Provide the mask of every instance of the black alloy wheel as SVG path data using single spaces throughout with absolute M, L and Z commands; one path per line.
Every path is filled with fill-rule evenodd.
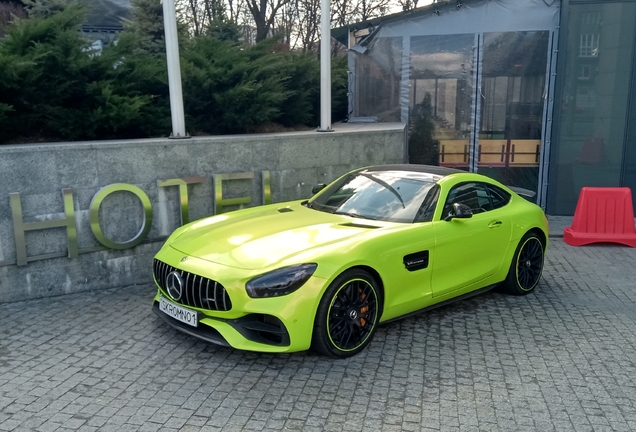
M 377 283 L 369 273 L 356 269 L 345 272 L 336 278 L 328 288 L 319 305 L 315 323 L 313 339 L 313 347 L 323 354 L 334 357 L 342 358 L 354 355 L 362 350 L 371 340 L 378 325 L 380 306 Z
M 533 290 L 537 286 L 542 274 L 544 259 L 544 246 L 542 241 L 533 231 L 525 235 L 521 240 L 515 252 L 507 278 L 504 284 L 507 291 L 512 294 L 521 295 L 527 294 Z

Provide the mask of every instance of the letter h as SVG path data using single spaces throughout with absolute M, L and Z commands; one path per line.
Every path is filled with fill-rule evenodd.
M 26 231 L 63 227 L 67 227 L 68 255 L 69 258 L 74 258 L 78 256 L 77 233 L 74 210 L 72 189 L 62 189 L 65 215 L 65 219 L 50 220 L 26 223 L 23 219 L 21 201 L 19 193 L 10 193 L 10 202 L 13 220 L 17 260 L 17 265 L 22 266 L 28 264 L 25 236 Z

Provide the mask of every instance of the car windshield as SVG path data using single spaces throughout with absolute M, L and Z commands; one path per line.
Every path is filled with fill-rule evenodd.
M 310 200 L 306 206 L 321 211 L 368 219 L 408 223 L 413 222 L 425 198 L 440 177 L 426 173 L 405 171 L 371 171 L 365 170 L 350 174 L 333 183 L 321 193 Z

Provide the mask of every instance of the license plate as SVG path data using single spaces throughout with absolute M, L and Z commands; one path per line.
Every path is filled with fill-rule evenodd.
M 160 297 L 159 305 L 159 309 L 166 314 L 171 317 L 191 326 L 196 327 L 198 326 L 197 312 L 188 309 L 175 304 L 169 301 L 162 297 Z

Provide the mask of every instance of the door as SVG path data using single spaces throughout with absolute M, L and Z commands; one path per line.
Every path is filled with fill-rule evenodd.
M 478 182 L 471 182 L 454 186 L 450 191 L 445 202 L 441 220 L 433 222 L 435 233 L 435 253 L 433 261 L 432 284 L 433 297 L 443 296 L 462 289 L 469 291 L 480 286 L 479 283 L 491 276 L 500 268 L 509 245 L 512 229 L 511 220 L 503 209 L 509 198 L 502 200 L 493 194 L 494 186 Z M 442 220 L 452 212 L 453 203 L 463 203 L 472 209 L 473 217 L 465 219 L 454 218 L 448 221 Z

